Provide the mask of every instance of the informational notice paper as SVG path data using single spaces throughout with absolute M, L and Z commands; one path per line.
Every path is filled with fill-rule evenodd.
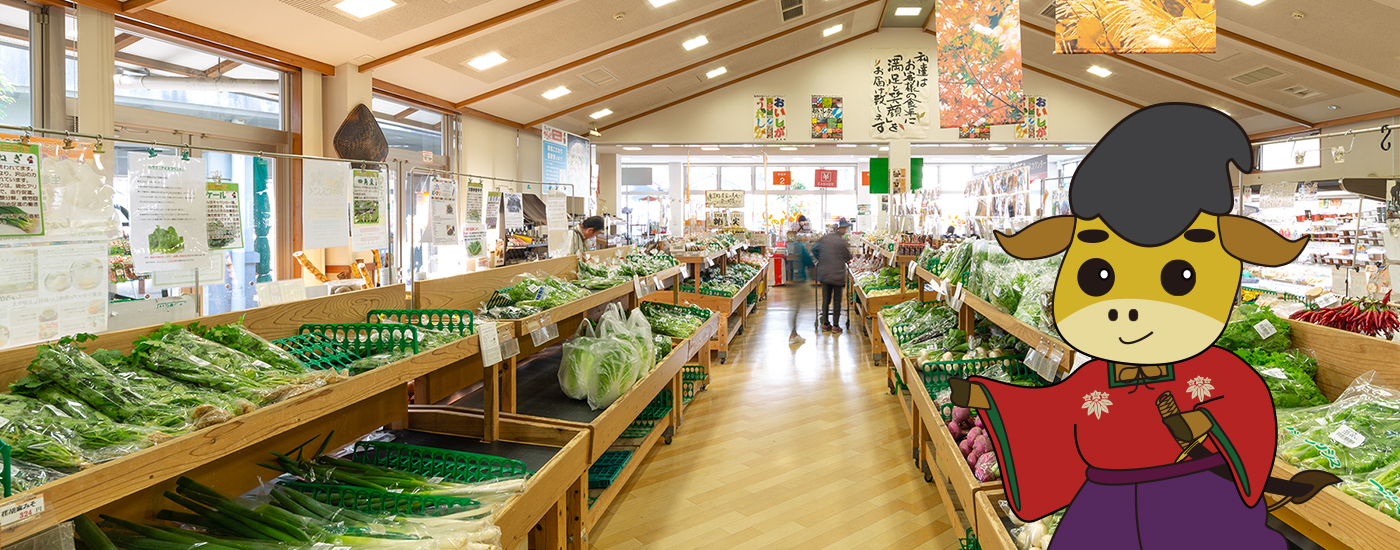
M 44 228 L 42 195 L 39 172 L 38 145 L 0 141 L 0 237 L 44 235 Z
M 218 179 L 206 183 L 206 194 L 208 241 L 211 250 L 243 249 L 243 225 L 241 219 L 241 209 L 239 193 L 239 184 Z
M 484 223 L 483 213 L 484 203 L 484 185 L 480 182 L 468 182 L 466 188 L 465 203 L 464 207 L 465 223 L 471 224 Z
M 351 229 L 351 242 L 353 251 L 361 251 L 385 248 L 390 245 L 387 210 L 387 187 L 381 171 L 372 170 L 354 170 L 352 174 L 352 203 L 353 213 Z
M 495 230 L 499 228 L 499 223 L 501 208 L 501 201 L 502 197 L 500 192 L 491 192 L 487 194 L 486 205 L 484 215 L 487 230 Z
M 462 233 L 468 255 L 472 258 L 478 258 L 486 256 L 489 251 L 489 242 L 485 225 L 481 223 L 468 223 L 463 225 Z
M 546 197 L 546 215 L 547 221 L 549 253 L 550 257 L 558 257 L 571 253 L 570 239 L 568 233 L 568 223 L 567 196 L 564 192 L 557 190 L 550 190 Z
M 349 164 L 343 162 L 306 160 L 303 164 L 303 249 L 331 248 L 345 246 L 350 241 L 350 223 L 348 211 L 351 172 Z
M 20 346 L 80 333 L 98 333 L 107 330 L 108 305 L 107 296 L 108 267 L 106 242 L 85 244 L 24 246 L 0 249 L 0 348 Z
M 519 193 L 514 193 L 504 192 L 502 194 L 505 207 L 504 210 L 504 228 L 508 230 L 518 229 L 524 227 L 523 206 L 523 196 Z
M 457 210 L 457 183 L 451 178 L 434 177 L 431 181 L 430 190 L 432 233 L 433 245 L 452 245 L 460 242 L 459 225 Z
M 129 156 L 129 181 L 131 197 L 131 245 L 135 272 L 143 273 L 194 268 L 205 265 L 209 251 L 208 240 L 208 219 L 206 171 L 204 159 L 185 160 L 172 156 L 151 157 L 138 152 Z

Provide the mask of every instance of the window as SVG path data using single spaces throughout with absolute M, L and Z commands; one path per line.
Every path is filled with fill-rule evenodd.
M 721 174 L 720 189 L 725 190 L 740 190 L 750 194 L 753 190 L 753 168 L 749 166 L 726 166 L 719 169 Z
M 30 35 L 30 23 L 31 13 L 26 10 L 0 3 L 0 121 L 6 124 L 27 126 L 33 124 L 32 101 Z
M 1320 138 L 1312 138 L 1278 143 L 1266 144 L 1259 147 L 1259 169 L 1263 171 L 1284 170 L 1291 169 L 1320 167 Z
M 390 147 L 412 151 L 427 151 L 437 155 L 444 155 L 443 126 L 446 118 L 443 114 L 413 106 L 375 94 L 372 101 L 372 109 Z
M 717 176 L 718 168 L 713 166 L 691 166 L 689 169 L 689 192 L 693 195 L 703 195 L 705 190 L 717 190 Z

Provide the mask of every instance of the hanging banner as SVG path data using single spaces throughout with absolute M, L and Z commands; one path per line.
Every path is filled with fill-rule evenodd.
M 93 241 L 108 241 L 121 236 L 120 222 L 112 201 L 114 191 L 107 177 L 97 170 L 91 143 L 34 137 L 30 137 L 30 144 L 37 146 L 40 192 L 42 211 L 42 232 L 23 234 L 5 232 L 21 230 L 14 224 L 27 225 L 17 220 L 27 219 L 10 212 L 10 216 L 0 215 L 0 220 L 9 219 L 17 222 L 0 221 L 0 247 L 23 243 Z M 13 175 L 0 176 L 0 194 L 11 194 L 15 192 Z M 0 200 L 0 205 L 11 205 L 24 200 L 11 197 Z M 18 141 L 22 136 L 0 134 L 0 140 Z M 8 171 L 7 167 L 0 167 L 0 171 Z
M 705 206 L 715 208 L 742 208 L 745 206 L 744 201 L 744 191 L 740 190 L 715 190 L 706 192 Z
M 303 209 L 302 214 L 303 250 L 346 246 L 350 238 L 350 218 L 348 212 L 351 171 L 348 162 L 305 160 L 303 164 Z
M 864 187 L 870 187 L 870 171 L 862 171 L 861 174 L 862 183 L 860 184 Z
M 493 191 L 488 193 L 484 215 L 486 229 L 491 230 L 498 230 L 501 208 L 502 193 Z
M 562 190 L 551 190 L 546 195 L 545 200 L 548 237 L 548 250 L 550 258 L 571 254 L 571 244 L 568 233 L 568 225 L 567 196 Z
M 129 157 L 129 183 L 131 191 L 131 242 L 135 271 L 143 273 L 202 267 L 207 264 L 208 251 L 207 194 L 204 159 L 183 160 L 172 156 L 151 157 L 143 153 L 132 153 Z
M 387 208 L 387 188 L 382 172 L 374 170 L 354 170 L 352 174 L 353 182 L 353 217 L 351 231 L 352 251 L 374 250 L 390 247 Z
M 22 246 L 0 249 L 0 349 L 26 345 L 80 333 L 99 333 L 107 330 L 108 306 L 108 247 L 106 243 Z
M 931 86 L 933 71 L 929 54 L 922 50 L 888 49 L 872 49 L 872 87 L 871 138 L 894 139 L 927 138 L 932 122 L 933 104 Z
M 785 102 L 783 96 L 754 96 L 755 119 L 754 132 L 754 138 L 764 140 L 787 140 Z
M 837 188 L 838 172 L 835 170 L 827 170 L 819 169 L 815 171 L 815 187 L 820 188 Z
M 215 181 L 206 182 L 207 232 L 208 243 L 211 250 L 243 249 L 243 228 L 239 195 L 239 184 L 224 181 L 216 176 Z
M 572 187 L 568 194 L 574 196 L 590 196 L 589 190 L 592 177 L 592 159 L 590 143 L 588 139 L 568 133 L 567 138 L 567 167 L 565 183 L 570 183 Z
M 843 140 L 843 113 L 841 96 L 828 96 L 812 95 L 812 130 L 811 135 L 812 139 L 820 139 Z
M 466 188 L 464 212 L 465 218 L 465 223 L 472 224 L 477 224 L 484 223 L 483 209 L 484 193 L 484 185 L 480 182 L 468 182 Z
M 7 142 L 0 142 L 0 237 L 27 236 L 42 236 L 45 231 L 43 197 L 39 175 L 38 145 Z
M 980 124 L 978 125 L 970 125 L 959 127 L 959 139 L 986 140 L 991 140 L 990 124 Z
M 1026 95 L 1024 103 L 1023 112 L 1024 120 L 1016 128 L 1016 138 L 1021 139 L 1048 140 L 1047 113 L 1048 115 L 1047 102 L 1045 96 L 1036 96 Z
M 522 194 L 516 193 L 502 192 L 502 200 L 504 204 L 504 228 L 508 230 L 523 228 L 525 224 L 523 214 L 523 199 Z
M 432 177 L 429 195 L 431 207 L 432 241 L 434 245 L 454 245 L 460 242 L 458 217 L 456 209 L 457 201 L 457 183 L 450 178 Z
M 541 181 L 545 183 L 569 183 L 568 170 L 569 166 L 568 153 L 568 142 L 567 133 L 560 129 L 544 125 L 541 127 L 542 149 L 542 160 L 543 168 Z
M 792 178 L 791 171 L 775 171 L 773 174 L 773 185 L 778 186 L 788 186 L 792 185 Z
M 484 223 L 468 223 L 463 225 L 462 233 L 468 255 L 472 258 L 477 258 L 486 256 L 489 250 L 488 243 L 487 229 Z
M 938 48 L 939 100 L 940 128 L 957 128 L 970 125 L 1003 125 L 1019 123 L 1022 119 L 1022 62 L 1019 5 L 1018 0 L 939 0 L 935 17 Z
M 1216 8 L 1214 0 L 1195 2 L 1141 2 L 1133 0 L 1055 0 L 1056 31 L 1055 53 L 1109 53 L 1132 54 L 1163 53 L 1216 53 Z

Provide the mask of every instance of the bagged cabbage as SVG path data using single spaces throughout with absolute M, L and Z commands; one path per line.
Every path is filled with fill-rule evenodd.
M 589 393 L 588 402 L 592 411 L 606 408 L 622 396 L 637 380 L 639 353 L 631 342 L 624 339 L 600 339 L 595 349 L 599 350 L 599 363 L 591 378 L 593 388 L 597 390 Z
M 590 392 L 590 385 L 598 364 L 598 357 L 593 348 L 597 341 L 590 321 L 584 318 L 572 339 L 563 344 L 563 355 L 558 373 L 561 389 L 572 399 L 586 399 Z

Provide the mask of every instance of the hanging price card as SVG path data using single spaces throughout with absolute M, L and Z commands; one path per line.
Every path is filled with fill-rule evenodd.
M 31 494 L 27 496 L 22 495 L 19 499 L 0 508 L 0 527 L 9 528 L 38 518 L 45 510 L 44 496 Z
M 488 366 L 502 362 L 499 337 L 497 331 L 497 323 L 489 321 L 478 322 L 477 328 L 479 339 L 479 345 L 483 360 L 483 366 Z
M 664 287 L 663 282 L 660 276 L 653 276 L 654 289 L 659 291 Z
M 1093 360 L 1093 357 L 1082 353 L 1076 352 L 1074 361 L 1071 369 L 1071 373 L 1076 370 L 1083 365 Z
M 917 261 L 911 260 L 908 265 L 908 271 L 907 278 L 911 279 L 915 278 L 916 275 Z

